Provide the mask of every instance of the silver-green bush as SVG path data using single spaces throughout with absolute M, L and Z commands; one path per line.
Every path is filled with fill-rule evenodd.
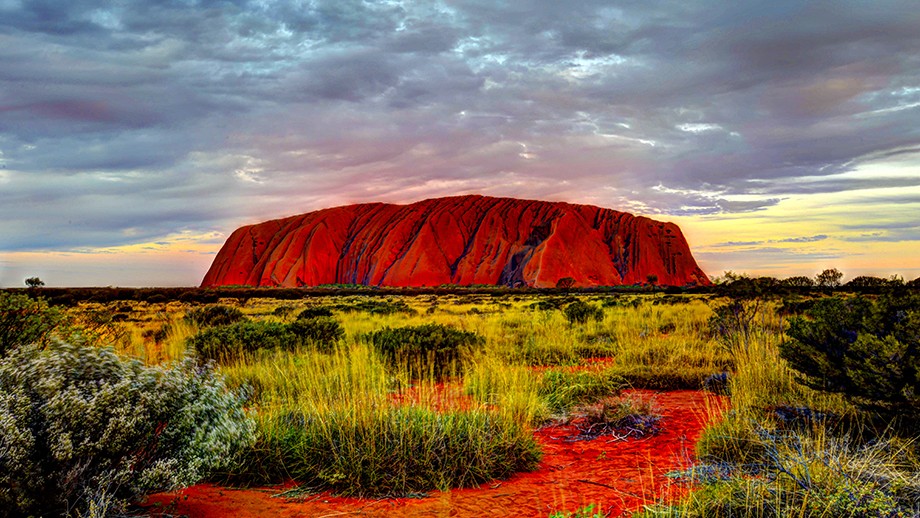
M 136 361 L 123 360 L 110 350 L 79 346 L 59 342 L 43 349 L 34 345 L 20 346 L 0 361 L 0 516 L 44 515 L 53 516 L 82 514 L 107 515 L 122 510 L 129 502 L 149 492 L 168 490 L 195 483 L 223 466 L 241 449 L 253 443 L 254 425 L 242 408 L 242 396 L 227 391 L 223 382 L 210 367 L 197 365 L 190 358 L 169 367 L 146 367 Z

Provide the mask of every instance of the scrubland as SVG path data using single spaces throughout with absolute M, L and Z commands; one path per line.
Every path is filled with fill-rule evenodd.
M 812 350 L 790 350 L 790 319 L 808 320 L 820 293 L 782 297 L 766 293 L 666 294 L 662 293 L 552 294 L 513 292 L 498 294 L 312 296 L 294 300 L 226 298 L 207 305 L 180 301 L 81 303 L 72 307 L 48 308 L 65 339 L 112 350 L 119 356 L 155 370 L 193 362 L 211 367 L 227 393 L 239 398 L 238 411 L 220 410 L 244 421 L 223 461 L 210 466 L 206 479 L 231 486 L 259 486 L 296 481 L 298 494 L 325 491 L 357 497 L 403 497 L 480 484 L 537 468 L 542 455 L 533 430 L 555 423 L 577 421 L 600 433 L 656 433 L 655 402 L 623 396 L 625 389 L 700 389 L 730 396 L 731 408 L 709 426 L 695 447 L 694 467 L 670 475 L 695 489 L 687 498 L 634 510 L 641 516 L 917 516 L 920 512 L 920 430 L 907 410 L 918 401 L 913 391 L 892 403 L 838 387 L 825 387 L 789 364 L 819 366 Z M 916 295 L 898 317 L 911 326 L 886 351 L 903 361 L 898 375 L 917 376 Z M 559 509 L 553 516 L 604 516 L 603 501 L 588 509 Z M 83 506 L 71 514 L 104 515 L 106 510 Z M 11 481 L 0 481 L 0 500 L 10 495 Z M 43 328 L 35 341 L 53 345 Z M 875 382 L 849 367 L 865 385 Z

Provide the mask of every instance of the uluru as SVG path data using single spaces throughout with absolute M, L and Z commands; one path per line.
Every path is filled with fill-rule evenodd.
M 404 205 L 375 203 L 341 206 L 240 227 L 231 234 L 214 260 L 202 283 L 203 287 L 233 285 L 295 287 L 340 284 L 398 287 L 454 285 L 488 285 L 554 287 L 561 281 L 574 286 L 609 286 L 643 284 L 651 279 L 660 285 L 683 286 L 711 284 L 692 256 L 678 225 L 589 205 L 468 195 L 430 199 Z

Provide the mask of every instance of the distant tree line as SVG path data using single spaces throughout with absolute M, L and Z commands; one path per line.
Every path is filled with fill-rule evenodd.
M 433 287 L 411 287 L 403 288 L 349 285 L 330 285 L 314 287 L 285 288 L 273 287 L 228 286 L 212 288 L 184 287 L 123 288 L 115 287 L 67 288 L 46 288 L 39 277 L 26 278 L 27 289 L 12 288 L 0 291 L 21 292 L 33 297 L 42 297 L 51 305 L 72 305 L 82 301 L 105 303 L 122 300 L 161 303 L 172 301 L 205 304 L 213 304 L 224 298 L 236 298 L 244 305 L 249 299 L 266 298 L 294 300 L 318 296 L 342 296 L 479 294 L 498 296 L 509 293 L 631 293 L 658 291 L 669 293 L 710 293 L 735 292 L 752 289 L 763 292 L 823 290 L 876 293 L 899 287 L 920 290 L 920 278 L 908 281 L 898 276 L 883 278 L 871 276 L 858 276 L 842 284 L 843 273 L 834 267 L 821 272 L 814 277 L 794 276 L 782 279 L 768 276 L 755 277 L 726 270 L 721 276 L 712 277 L 713 286 L 660 286 L 656 275 L 648 275 L 646 284 L 625 286 L 576 287 L 577 280 L 568 276 L 559 280 L 555 288 L 510 287 L 481 285 L 469 286 L 450 285 Z

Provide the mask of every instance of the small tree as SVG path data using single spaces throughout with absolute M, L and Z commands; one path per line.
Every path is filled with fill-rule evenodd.
M 46 284 L 38 277 L 31 277 L 24 280 L 25 284 L 30 288 L 36 288 L 44 286 Z
M 563 277 L 558 280 L 556 286 L 558 288 L 567 289 L 572 287 L 576 282 L 574 278 L 570 277 Z
M 887 417 L 899 416 L 908 419 L 920 417 L 920 317 L 920 294 L 885 293 L 875 303 L 862 297 L 847 299 L 833 297 L 820 300 L 807 313 L 808 318 L 798 317 L 791 319 L 787 334 L 793 339 L 780 345 L 781 356 L 789 362 L 791 367 L 803 374 L 803 381 L 813 388 L 842 394 L 862 408 L 875 411 Z
M 648 274 L 646 277 L 647 283 L 652 286 L 657 285 L 658 281 L 658 276 L 655 274 Z
M 826 269 L 816 276 L 816 283 L 818 287 L 835 288 L 840 286 L 843 273 L 835 268 L 830 269 Z

